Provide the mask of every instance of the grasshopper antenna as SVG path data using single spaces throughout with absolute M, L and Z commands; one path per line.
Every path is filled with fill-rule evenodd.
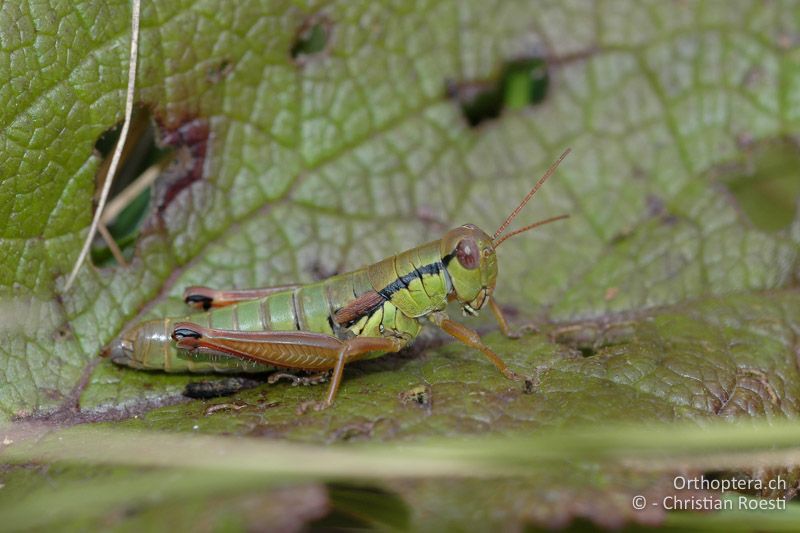
M 553 217 L 530 224 L 512 232 L 505 235 L 498 240 L 493 240 L 493 247 L 496 249 L 501 243 L 510 238 L 514 236 L 534 228 L 553 222 L 564 219 L 569 218 L 570 214 L 563 214 L 558 216 Z
M 493 239 L 495 242 L 498 238 L 544 183 L 549 178 L 552 176 L 559 165 L 566 157 L 571 152 L 571 148 L 567 148 L 561 155 L 558 160 L 553 163 L 520 203 L 505 220 L 494 234 Z M 494 245 L 495 247 L 504 240 L 512 236 L 537 226 L 567 217 L 563 215 L 555 218 L 539 222 L 516 231 L 500 240 Z

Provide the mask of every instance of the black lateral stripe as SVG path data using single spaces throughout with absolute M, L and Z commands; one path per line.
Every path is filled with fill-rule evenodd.
M 381 296 L 387 300 L 391 299 L 391 295 L 404 288 L 408 285 L 403 284 L 402 279 L 396 279 L 391 283 L 378 292 Z
M 407 288 L 414 279 L 421 279 L 425 274 L 434 275 L 442 271 L 444 267 L 441 262 L 435 262 L 425 265 L 418 269 L 415 267 L 414 271 L 407 274 L 397 279 L 378 292 L 387 300 L 389 300 L 393 294 L 402 289 Z
M 415 269 L 415 272 L 421 277 L 427 274 L 428 275 L 438 274 L 442 270 L 443 266 L 442 263 L 437 261 L 437 262 L 429 264 L 424 266 L 420 269 Z
M 414 266 L 414 270 L 417 278 L 422 279 L 423 275 L 416 267 L 417 266 Z
M 442 263 L 446 268 L 455 256 L 455 252 L 453 252 L 446 255 L 442 258 Z

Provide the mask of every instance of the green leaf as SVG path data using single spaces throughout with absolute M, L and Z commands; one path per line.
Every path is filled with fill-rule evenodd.
M 0 5 L 0 331 L 0 411 L 3 420 L 40 417 L 65 423 L 124 419 L 113 426 L 261 435 L 313 442 L 374 441 L 624 422 L 795 418 L 800 400 L 797 351 L 800 226 L 795 139 L 800 129 L 800 9 L 793 3 L 652 2 L 538 3 L 430 1 L 404 5 L 251 1 L 223 5 L 210 1 L 143 2 L 137 101 L 152 112 L 163 144 L 173 148 L 176 159 L 156 187 L 130 266 L 83 267 L 71 291 L 62 288 L 90 224 L 100 158 L 93 150 L 98 139 L 122 119 L 130 22 L 129 2 L 23 2 Z M 180 293 L 189 284 L 243 288 L 309 280 L 366 264 L 441 235 L 449 227 L 470 221 L 491 232 L 567 145 L 574 151 L 522 215 L 518 224 L 568 212 L 570 220 L 515 238 L 502 247 L 497 295 L 519 324 L 534 324 L 541 333 L 510 342 L 491 332 L 486 341 L 515 367 L 539 378 L 532 395 L 507 382 L 474 351 L 430 337 L 406 353 L 352 366 L 333 411 L 296 416 L 297 404 L 324 394 L 323 388 L 262 387 L 236 395 L 246 407 L 206 414 L 206 402 L 185 402 L 180 393 L 192 377 L 149 374 L 114 367 L 96 356 L 123 328 L 141 319 L 184 314 Z M 542 475 L 561 495 L 550 516 L 520 511 L 501 497 L 481 508 L 467 492 L 447 503 L 466 525 L 470 508 L 494 524 L 493 515 L 540 523 L 586 515 L 604 525 L 631 518 L 627 497 L 640 478 L 635 470 L 604 470 L 581 486 L 594 467 L 588 461 L 570 475 L 562 464 Z M 463 106 L 474 86 L 509 99 L 498 115 L 470 128 Z M 544 62 L 546 84 L 532 88 L 523 78 L 507 81 L 504 73 L 525 61 Z M 443 508 L 436 485 L 417 493 L 397 489 L 419 521 L 427 505 Z M 421 405 L 398 398 L 421 386 L 431 400 Z M 608 506 L 580 507 L 601 493 L 610 495 Z M 497 495 L 515 492 L 515 485 L 486 484 Z M 541 491 L 520 488 L 527 502 L 548 497 Z M 642 487 L 661 482 L 645 475 Z M 471 323 L 491 331 L 487 321 Z

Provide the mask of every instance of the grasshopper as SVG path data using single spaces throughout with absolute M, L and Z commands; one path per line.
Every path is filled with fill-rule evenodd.
M 517 381 L 524 379 L 508 367 L 496 353 L 483 343 L 477 332 L 449 318 L 445 311 L 448 302 L 456 301 L 467 315 L 476 315 L 485 305 L 491 310 L 503 334 L 512 336 L 508 323 L 493 296 L 498 271 L 496 250 L 507 239 L 536 227 L 569 217 L 560 215 L 537 222 L 503 235 L 507 227 L 568 154 L 568 148 L 533 187 L 492 236 L 470 223 L 448 231 L 442 238 L 397 254 L 374 264 L 314 283 L 239 290 L 216 290 L 205 287 L 188 287 L 183 294 L 187 304 L 202 311 L 183 318 L 167 318 L 143 322 L 125 332 L 105 350 L 114 363 L 135 368 L 173 372 L 262 372 L 282 368 L 333 373 L 326 399 L 314 405 L 317 410 L 332 406 L 340 385 L 345 365 L 353 361 L 400 351 L 416 338 L 426 320 L 461 342 L 482 352 L 506 378 Z

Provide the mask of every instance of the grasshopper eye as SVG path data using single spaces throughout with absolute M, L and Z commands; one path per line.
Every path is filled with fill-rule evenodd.
M 480 251 L 476 242 L 472 239 L 462 239 L 458 244 L 455 251 L 459 264 L 466 269 L 472 270 L 478 267 L 480 263 Z

